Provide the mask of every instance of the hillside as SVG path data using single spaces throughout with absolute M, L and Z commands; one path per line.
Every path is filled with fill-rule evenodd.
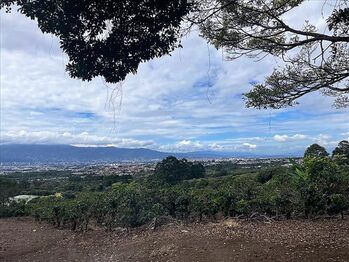
M 106 162 L 113 161 L 136 160 L 145 160 L 160 159 L 167 156 L 167 154 L 162 152 L 141 148 L 134 149 L 110 147 L 78 147 L 67 145 L 0 145 L 1 158 L 1 162 L 5 163 L 8 162 L 34 162 L 49 163 L 72 162 Z
M 177 153 L 162 152 L 144 148 L 128 148 L 106 147 L 79 147 L 68 145 L 50 145 L 28 144 L 4 144 L 0 146 L 0 162 L 3 163 L 19 162 L 24 163 L 81 163 L 123 161 L 146 161 L 162 159 L 170 155 L 174 155 L 181 158 L 216 158 L 232 156 L 252 157 L 254 154 L 246 153 L 223 153 L 207 151 L 203 152 Z

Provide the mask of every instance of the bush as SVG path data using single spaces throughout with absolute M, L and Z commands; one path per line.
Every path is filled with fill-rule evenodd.
M 262 170 L 258 173 L 248 173 L 218 178 L 184 180 L 192 176 L 190 168 L 198 164 L 172 158 L 167 158 L 158 165 L 154 176 L 127 182 L 113 178 L 105 181 L 116 181 L 103 192 L 78 192 L 68 191 L 50 196 L 39 197 L 26 204 L 22 203 L 12 203 L 8 205 L 0 204 L 0 216 L 17 216 L 29 214 L 39 220 L 43 220 L 60 227 L 68 227 L 74 230 L 87 230 L 91 220 L 111 230 L 116 227 L 123 227 L 130 228 L 140 226 L 159 216 L 168 215 L 178 219 L 189 220 L 215 219 L 221 216 L 249 215 L 259 213 L 271 216 L 283 216 L 289 218 L 293 216 L 304 216 L 311 217 L 323 214 L 343 214 L 349 207 L 348 191 L 349 185 L 349 174 L 347 165 L 340 166 L 337 161 L 327 157 L 306 157 L 301 165 L 294 164 L 291 169 L 281 168 L 271 168 Z M 196 166 L 194 174 L 202 173 L 202 168 Z
M 303 164 L 294 168 L 294 173 L 297 185 L 297 189 L 300 193 L 301 197 L 301 206 L 306 217 L 324 214 L 328 212 L 327 204 L 331 202 L 330 196 L 340 194 L 344 196 L 349 186 L 349 173 L 341 169 L 334 160 L 326 157 L 318 158 L 319 157 L 311 158 L 309 157 L 304 160 Z
M 13 217 L 15 217 L 27 215 L 26 205 L 25 201 L 10 201 L 10 202 L 6 204 L 0 205 L 0 218 Z
M 332 194 L 329 198 L 328 214 L 341 214 L 342 220 L 344 217 L 344 216 L 343 212 L 349 208 L 349 203 L 348 199 L 345 195 L 341 194 Z
M 200 163 L 192 163 L 184 159 L 179 160 L 171 155 L 160 162 L 156 165 L 154 173 L 152 177 L 153 179 L 161 181 L 165 183 L 171 184 L 175 184 L 186 179 L 201 178 L 205 176 L 205 170 L 204 166 Z
M 273 177 L 273 176 L 287 173 L 287 171 L 285 168 L 281 167 L 274 167 L 270 168 L 265 168 L 258 171 L 257 176 L 257 180 L 261 183 L 265 183 L 272 179 Z

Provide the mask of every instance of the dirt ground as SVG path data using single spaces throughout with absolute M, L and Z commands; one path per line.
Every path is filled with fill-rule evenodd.
M 176 261 L 180 262 L 213 261 L 349 261 L 349 219 L 342 220 L 334 219 L 311 221 L 302 220 L 278 221 L 267 224 L 263 222 L 248 222 L 237 220 L 227 220 L 214 223 L 183 225 L 185 224 L 172 223 L 159 227 L 156 231 L 140 229 L 128 233 L 121 230 L 110 232 L 98 228 L 92 229 L 85 233 L 73 232 L 69 230 L 57 229 L 45 223 L 39 223 L 30 218 L 12 218 L 8 219 L 0 219 L 0 261 L 143 261 Z

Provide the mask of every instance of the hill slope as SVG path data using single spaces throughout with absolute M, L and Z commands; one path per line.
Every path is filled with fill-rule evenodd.
M 181 158 L 195 159 L 237 157 L 249 158 L 262 157 L 269 157 L 265 155 L 257 155 L 250 152 L 228 152 L 202 151 L 183 153 L 164 152 L 143 148 L 128 148 L 106 147 L 80 147 L 68 145 L 53 145 L 31 144 L 0 144 L 0 163 L 92 163 L 127 161 L 144 161 L 159 160 L 171 155 Z M 281 155 L 279 156 L 268 156 L 271 157 L 286 157 Z M 289 154 L 295 156 L 298 154 Z
M 2 163 L 13 162 L 28 162 L 33 163 L 37 162 L 44 163 L 80 162 L 107 162 L 114 161 L 137 160 L 145 160 L 160 159 L 165 157 L 170 154 L 152 150 L 141 148 L 134 149 L 110 147 L 78 147 L 67 145 L 0 145 L 0 159 Z

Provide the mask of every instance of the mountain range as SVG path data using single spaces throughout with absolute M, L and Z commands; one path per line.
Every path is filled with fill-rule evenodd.
M 146 161 L 159 160 L 171 155 L 181 158 L 197 159 L 212 158 L 237 157 L 259 157 L 249 152 L 224 152 L 204 151 L 184 153 L 174 153 L 164 152 L 143 148 L 129 148 L 107 147 L 80 147 L 69 145 L 53 145 L 31 144 L 2 144 L 0 147 L 0 163 L 93 163 L 127 161 Z

